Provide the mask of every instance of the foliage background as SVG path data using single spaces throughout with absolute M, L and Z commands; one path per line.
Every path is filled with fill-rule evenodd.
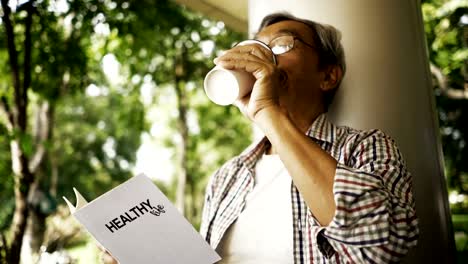
M 424 0 L 422 4 L 422 9 L 425 25 L 431 71 L 433 79 L 440 130 L 445 163 L 445 172 L 447 183 L 458 257 L 458 263 L 466 263 L 468 259 L 468 165 L 468 150 L 467 145 L 468 125 L 468 70 L 467 66 L 468 52 L 468 0 Z
M 2 1 L 2 23 L 0 29 L 0 91 L 3 109 L 0 113 L 0 197 L 0 230 L 7 243 L 0 242 L 0 261 L 12 262 L 11 246 L 15 240 L 11 232 L 16 223 L 13 219 L 15 204 L 14 191 L 30 187 L 28 203 L 26 232 L 23 239 L 22 261 L 26 263 L 46 262 L 59 256 L 72 257 L 84 263 L 96 262 L 97 249 L 87 235 L 80 230 L 65 208 L 61 196 L 72 197 L 72 187 L 76 187 L 91 200 L 137 173 L 144 172 L 151 177 L 194 225 L 198 229 L 206 183 L 209 175 L 226 160 L 238 153 L 250 142 L 251 128 L 234 107 L 220 107 L 209 102 L 203 92 L 202 83 L 203 76 L 213 65 L 212 61 L 219 51 L 228 48 L 246 36 L 227 29 L 222 22 L 209 20 L 171 1 L 107 1 L 65 1 Z M 16 107 L 16 88 L 11 77 L 11 71 L 19 73 L 21 84 L 30 75 L 32 84 L 19 86 L 26 91 L 28 101 L 26 115 L 28 123 L 18 136 L 15 129 L 9 129 L 9 109 Z M 10 147 L 12 140 L 18 142 L 30 165 L 39 149 L 46 149 L 37 171 L 31 171 L 33 182 L 14 183 L 26 177 L 11 170 L 12 158 L 16 158 Z M 7 43 L 8 33 L 4 18 L 9 8 L 18 60 L 17 69 L 11 62 Z M 31 28 L 27 30 L 27 16 L 32 18 Z M 24 42 L 29 33 L 32 41 L 29 46 Z M 139 155 L 147 164 L 136 164 Z M 27 51 L 32 52 L 28 68 Z

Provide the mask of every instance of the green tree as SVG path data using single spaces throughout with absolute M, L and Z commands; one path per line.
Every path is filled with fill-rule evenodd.
M 468 164 L 464 161 L 468 160 L 468 150 L 466 143 L 468 132 L 466 125 L 468 121 L 468 95 L 467 91 L 468 83 L 467 67 L 468 51 L 468 1 L 442 0 L 425 1 L 422 5 L 425 23 L 425 27 L 429 50 L 430 65 L 434 80 L 436 99 L 439 116 L 440 129 L 442 137 L 444 154 L 449 188 L 463 194 L 468 194 Z
M 29 210 L 27 206 L 27 199 L 32 185 L 35 180 L 35 172 L 44 156 L 43 145 L 45 139 L 41 137 L 41 141 L 34 152 L 33 146 L 33 135 L 28 134 L 28 117 L 29 91 L 31 86 L 32 72 L 32 33 L 33 17 L 36 10 L 33 0 L 16 7 L 16 12 L 13 14 L 7 0 L 1 1 L 3 15 L 2 20 L 4 28 L 4 36 L 6 36 L 7 49 L 8 67 L 6 72 L 9 72 L 11 82 L 2 84 L 6 89 L 2 91 L 1 100 L 4 113 L 3 124 L 8 132 L 12 166 L 14 178 L 15 210 L 11 227 L 12 231 L 12 235 L 11 244 L 6 251 L 7 262 L 14 263 L 19 263 L 22 240 L 26 227 Z M 20 26 L 15 28 L 16 21 Z M 22 49 L 18 48 L 22 44 Z M 3 248 L 8 248 L 4 244 Z
M 3 239 L 1 256 L 5 257 L 7 263 L 18 263 L 25 233 L 28 229 L 30 252 L 37 252 L 42 242 L 45 226 L 45 218 L 53 212 L 57 195 L 69 193 L 73 185 L 94 197 L 132 175 L 130 169 L 135 159 L 135 152 L 139 145 L 139 136 L 144 126 L 144 110 L 135 87 L 113 87 L 107 83 L 100 69 L 101 58 L 105 53 L 108 38 L 96 33 L 103 12 L 112 8 L 112 4 L 95 1 L 73 1 L 63 10 L 58 10 L 48 1 L 27 1 L 18 6 L 2 0 L 2 25 L 0 37 L 0 56 L 6 63 L 0 64 L 0 76 L 5 77 L 0 82 L 1 111 L 0 142 L 9 142 L 1 145 L 3 151 L 0 157 L 1 196 L 7 201 L 1 204 L 2 232 L 8 228 L 12 233 L 8 243 Z M 98 98 L 87 98 L 83 92 L 92 83 L 109 90 L 106 95 Z M 115 112 L 108 110 L 119 106 L 127 106 Z M 14 192 L 14 202 L 10 199 Z M 9 152 L 10 156 L 2 155 Z
M 6 0 L 2 0 L 0 38 L 0 61 L 9 63 L 0 63 L 0 198 L 5 202 L 0 205 L 0 232 L 12 231 L 8 241 L 0 241 L 0 263 L 3 257 L 9 263 L 18 263 L 24 240 L 31 253 L 37 252 L 44 239 L 47 217 L 54 214 L 57 198 L 63 195 L 70 197 L 72 187 L 77 187 L 91 200 L 131 176 L 142 131 L 147 131 L 145 111 L 156 109 L 157 118 L 167 115 L 166 136 L 156 139 L 164 147 L 172 149 L 176 179 L 166 187 L 162 182 L 158 183 L 168 196 L 174 199 L 195 226 L 199 225 L 204 189 L 209 175 L 226 160 L 241 151 L 250 141 L 250 127 L 235 107 L 220 107 L 209 102 L 204 94 L 202 84 L 203 76 L 213 65 L 212 60 L 220 50 L 228 48 L 245 36 L 225 28 L 223 23 L 209 20 L 170 1 L 67 1 L 65 6 L 59 9 L 54 1 L 23 1 L 17 6 Z M 121 76 L 117 82 L 102 72 L 105 58 L 117 58 Z M 141 91 L 149 83 L 154 98 L 146 98 Z
M 445 165 L 445 173 L 448 183 L 449 199 L 452 212 L 452 217 L 458 253 L 458 263 L 465 263 L 468 258 L 468 214 L 468 165 L 466 161 L 468 157 L 467 139 L 468 133 L 468 85 L 468 20 L 468 0 L 425 0 L 422 5 L 430 62 L 430 69 L 432 74 L 436 99 Z

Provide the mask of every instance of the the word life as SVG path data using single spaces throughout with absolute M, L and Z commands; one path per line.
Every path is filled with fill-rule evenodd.
M 149 212 L 153 215 L 158 216 L 165 212 L 163 205 L 152 206 L 148 198 L 146 201 L 143 201 L 111 220 L 105 226 L 109 231 L 113 233 L 127 225 L 127 223 L 130 223 Z

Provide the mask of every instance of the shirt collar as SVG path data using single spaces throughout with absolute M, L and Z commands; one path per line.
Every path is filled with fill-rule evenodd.
M 270 144 L 266 136 L 265 136 L 257 140 L 244 150 L 238 157 L 237 161 L 239 166 L 243 164 L 247 166 L 251 171 L 256 163 L 264 153 L 266 149 Z
M 309 128 L 306 133 L 306 135 L 312 138 L 330 143 L 334 143 L 333 142 L 336 137 L 336 126 L 329 122 L 326 113 L 322 113 L 324 114 L 319 115 L 313 122 Z
M 333 141 L 336 136 L 336 126 L 329 122 L 325 112 L 316 118 L 311 125 L 305 134 L 310 137 L 324 142 L 333 143 Z M 256 163 L 264 153 L 266 149 L 270 144 L 270 143 L 266 137 L 263 137 L 252 144 L 248 147 L 238 156 L 237 161 L 238 165 L 242 164 L 247 166 L 251 171 Z

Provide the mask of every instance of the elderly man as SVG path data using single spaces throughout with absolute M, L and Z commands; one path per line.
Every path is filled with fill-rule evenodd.
M 224 68 L 251 72 L 256 79 L 252 92 L 236 102 L 236 106 L 263 131 L 265 137 L 225 164 L 213 174 L 207 187 L 201 230 L 202 235 L 223 258 L 222 263 L 385 263 L 398 261 L 417 243 L 418 231 L 410 176 L 403 159 L 393 140 L 379 130 L 361 131 L 346 127 L 335 126 L 327 120 L 326 112 L 345 72 L 345 60 L 339 32 L 331 26 L 301 19 L 285 13 L 275 13 L 264 18 L 255 38 L 269 45 L 270 51 L 256 44 L 233 47 L 214 61 Z M 271 51 L 275 54 L 277 63 L 271 61 Z

